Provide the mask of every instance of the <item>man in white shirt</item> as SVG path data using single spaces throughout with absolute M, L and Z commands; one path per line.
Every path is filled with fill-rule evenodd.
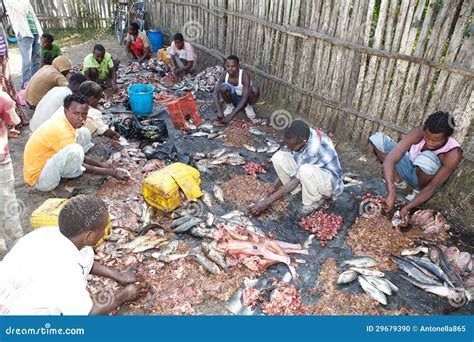
M 92 248 L 104 234 L 108 221 L 108 211 L 103 201 L 96 196 L 80 195 L 69 200 L 59 214 L 59 227 L 42 227 L 21 238 L 0 264 L 0 315 L 104 315 L 126 302 L 135 300 L 147 292 L 145 284 L 138 283 L 134 273 L 129 271 L 121 272 L 109 269 L 95 262 Z M 105 293 L 102 300 L 96 301 L 91 298 L 86 288 L 86 277 L 90 274 L 111 278 L 124 287 L 113 293 Z
M 22 59 L 22 82 L 21 87 L 24 88 L 25 84 L 40 68 L 40 43 L 39 38 L 43 33 L 41 26 L 31 5 L 29 0 L 4 0 L 3 2 L 9 16 L 14 31 L 17 37 L 17 43 L 19 47 Z
M 73 93 L 77 92 L 79 87 L 86 79 L 84 75 L 80 73 L 76 73 L 71 75 L 68 87 L 55 87 L 50 90 L 41 100 L 36 107 L 32 118 L 29 126 L 31 131 L 34 132 L 40 125 L 48 120 L 57 110 L 63 106 L 65 98 Z
M 170 47 L 166 49 L 167 56 L 170 62 L 174 75 L 181 75 L 193 72 L 196 66 L 196 54 L 193 47 L 189 42 L 185 42 L 182 33 L 176 33 Z

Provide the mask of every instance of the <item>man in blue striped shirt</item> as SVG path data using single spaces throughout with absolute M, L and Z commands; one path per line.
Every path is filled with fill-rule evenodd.
M 262 199 L 250 208 L 252 214 L 257 215 L 267 209 L 273 203 L 289 193 L 296 194 L 302 191 L 303 214 L 308 214 L 320 207 L 324 199 L 339 196 L 343 191 L 342 172 L 337 153 L 331 140 L 325 133 L 311 128 L 303 120 L 294 120 L 284 133 L 284 143 L 289 151 L 279 151 L 273 155 L 272 162 L 279 179 L 274 184 L 267 197 Z

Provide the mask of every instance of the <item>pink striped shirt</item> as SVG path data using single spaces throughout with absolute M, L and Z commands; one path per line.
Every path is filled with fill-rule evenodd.
M 437 150 L 431 151 L 437 155 L 445 153 L 455 148 L 460 147 L 459 143 L 453 138 L 449 136 L 447 143 L 443 146 Z M 412 160 L 413 162 L 417 155 L 419 155 L 422 151 L 423 146 L 424 147 L 425 143 L 425 139 L 423 138 L 418 144 L 414 145 L 411 146 L 409 154 L 411 162 Z

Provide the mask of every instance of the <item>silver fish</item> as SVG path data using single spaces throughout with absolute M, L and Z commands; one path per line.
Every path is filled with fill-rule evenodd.
M 179 226 L 174 229 L 173 230 L 174 233 L 182 233 L 186 232 L 190 229 L 195 226 L 199 223 L 203 221 L 202 220 L 198 218 L 192 218 L 191 220 Z
M 221 149 L 216 149 L 212 151 L 206 155 L 210 158 L 214 158 L 212 159 L 218 158 L 223 155 L 226 151 L 226 148 L 219 148 Z
M 256 147 L 245 144 L 243 144 L 243 147 L 252 152 L 256 152 L 257 150 L 257 148 Z
M 268 154 L 272 154 L 279 150 L 280 148 L 280 144 L 274 144 L 270 145 L 270 146 L 266 152 Z
M 268 151 L 268 148 L 266 147 L 261 147 L 257 148 L 256 152 L 259 153 L 264 153 Z
M 365 278 L 368 282 L 379 290 L 388 295 L 392 295 L 392 288 L 389 283 L 386 282 L 385 279 L 377 277 L 370 276 L 366 276 Z
M 441 285 L 431 285 L 420 282 L 413 278 L 405 276 L 404 274 L 398 275 L 403 279 L 424 290 L 427 292 L 435 294 L 441 297 L 451 298 L 455 298 L 458 294 L 460 292 Z
M 201 198 L 202 200 L 208 208 L 212 208 L 212 202 L 211 197 L 209 193 L 205 191 L 202 191 L 203 195 Z
M 366 276 L 384 277 L 384 273 L 380 271 L 372 269 L 363 268 L 359 267 L 351 267 L 350 270 L 356 271 L 356 272 Z
M 435 276 L 441 280 L 447 283 L 449 286 L 454 287 L 454 286 L 449 278 L 440 267 L 434 264 L 429 261 L 413 256 L 409 256 L 405 257 L 412 262 L 417 266 L 423 271 L 421 268 L 423 268 L 429 271 L 429 273 Z
M 378 264 L 378 262 L 372 258 L 368 257 L 356 257 L 358 258 L 348 259 L 350 260 L 345 260 L 344 263 L 346 265 L 357 267 L 370 267 L 374 266 Z
M 197 128 L 197 126 L 188 122 L 186 124 L 190 130 L 196 130 Z
M 264 133 L 255 127 L 250 127 L 249 130 L 250 133 L 256 135 L 263 135 Z
M 220 165 L 225 163 L 229 160 L 228 159 L 227 155 L 224 155 L 217 158 L 210 162 L 211 165 Z
M 412 248 L 404 249 L 400 251 L 401 256 L 413 256 L 419 254 L 420 252 L 427 253 L 428 253 L 429 248 L 422 245 Z
M 245 159 L 243 157 L 239 156 L 231 156 L 227 158 L 227 163 L 231 164 L 232 165 L 242 165 L 246 163 Z
M 221 131 L 217 131 L 219 132 L 213 132 L 209 134 L 207 138 L 210 140 L 212 140 L 218 137 L 224 133 Z
M 422 283 L 428 284 L 431 285 L 439 286 L 443 285 L 440 282 L 433 278 L 428 276 L 417 268 L 417 267 L 410 262 L 404 260 L 396 257 L 391 256 L 391 260 L 394 262 L 406 273 L 411 277 Z
M 390 286 L 393 292 L 399 292 L 399 288 L 389 280 L 385 278 L 385 280 Z
M 356 280 L 359 275 L 357 272 L 351 270 L 347 270 L 340 274 L 337 281 L 337 284 L 346 284 Z
M 229 220 L 233 218 L 243 216 L 244 214 L 244 212 L 238 210 L 234 210 L 230 212 L 229 212 L 224 215 L 223 215 L 220 217 L 226 220 Z
M 215 275 L 219 275 L 221 272 L 219 268 L 214 262 L 210 260 L 202 254 L 198 253 L 194 255 L 194 256 L 197 262 L 206 270 L 211 273 Z
M 213 131 L 214 126 L 211 124 L 201 124 L 199 127 L 200 130 L 205 131 L 209 133 L 210 133 L 212 129 Z
M 221 187 L 216 184 L 215 184 L 213 188 L 214 195 L 216 198 L 220 203 L 224 203 L 224 192 Z
M 387 305 L 387 299 L 384 293 L 383 293 L 375 287 L 368 282 L 363 276 L 359 276 L 357 279 L 363 290 L 370 295 L 376 300 L 383 305 Z
M 194 137 L 208 137 L 209 133 L 198 131 L 199 132 L 192 133 L 191 136 Z

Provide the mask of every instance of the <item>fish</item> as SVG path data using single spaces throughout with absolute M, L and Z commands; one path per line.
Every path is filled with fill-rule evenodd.
M 359 274 L 356 272 L 352 270 L 347 270 L 340 274 L 337 281 L 337 284 L 346 284 L 356 280 Z
M 367 293 L 373 298 L 383 305 L 387 305 L 387 299 L 384 293 L 379 290 L 368 282 L 363 276 L 359 276 L 357 279 L 363 290 Z
M 187 257 L 189 254 L 188 253 L 180 254 L 175 254 L 163 255 L 162 253 L 158 253 L 156 252 L 150 255 L 152 256 L 152 257 L 160 261 L 169 263 L 170 262 Z
M 188 122 L 186 122 L 186 124 L 190 130 L 196 130 L 197 128 L 197 126 Z
M 219 132 L 214 132 L 209 134 L 207 138 L 208 140 L 212 140 L 218 137 L 224 133 L 221 131 L 217 131 Z
M 209 133 L 211 133 L 211 132 L 214 128 L 215 127 L 211 124 L 201 124 L 199 127 L 200 130 L 205 131 Z
M 372 269 L 363 268 L 359 267 L 350 267 L 350 270 L 356 271 L 358 273 L 367 276 L 384 277 L 384 273 L 380 271 Z
M 263 135 L 264 133 L 255 127 L 250 127 L 249 130 L 250 133 L 256 135 Z
M 257 148 L 256 147 L 245 144 L 243 144 L 243 147 L 252 152 L 256 152 L 257 150 Z
M 224 192 L 221 187 L 216 184 L 215 184 L 213 188 L 214 195 L 216 198 L 220 203 L 224 203 Z
M 137 253 L 143 252 L 150 249 L 154 248 L 160 244 L 168 240 L 165 240 L 167 239 L 156 237 L 158 236 L 151 236 L 145 235 L 143 236 L 139 236 L 133 240 L 119 247 L 122 249 L 124 249 L 128 251 L 128 252 Z
M 435 279 L 426 275 L 426 274 L 421 271 L 414 265 L 412 263 L 396 257 L 392 256 L 391 259 L 394 262 L 406 273 L 411 277 L 422 283 L 428 284 L 430 285 L 441 286 L 441 283 Z
M 389 284 L 393 292 L 399 292 L 399 288 L 389 280 L 385 278 L 384 280 Z
M 207 229 L 199 227 L 194 227 L 190 229 L 189 232 L 192 236 L 199 238 L 211 237 L 212 236 L 211 232 Z
M 413 256 L 408 256 L 405 258 L 411 261 L 420 267 L 421 267 L 428 270 L 428 271 L 439 279 L 447 283 L 450 287 L 454 287 L 454 286 L 449 278 L 440 267 L 432 263 L 421 258 L 420 258 Z
M 403 279 L 420 288 L 426 291 L 427 292 L 435 294 L 441 297 L 451 298 L 455 296 L 458 292 L 454 289 L 451 289 L 447 287 L 440 285 L 432 285 L 417 281 L 417 280 L 410 277 L 408 277 L 402 274 L 398 275 Z
M 231 157 L 227 157 L 227 163 L 231 164 L 232 165 L 242 165 L 246 163 L 245 159 L 243 157 L 239 156 L 229 156 Z
M 174 233 L 182 233 L 186 232 L 199 223 L 203 221 L 199 218 L 192 218 L 192 219 L 185 223 L 179 226 L 174 229 L 173 230 Z
M 228 271 L 228 266 L 223 255 L 218 251 L 217 247 L 211 244 L 203 243 L 202 245 L 202 249 L 203 251 L 211 261 L 213 261 L 226 272 Z
M 280 144 L 273 144 L 269 146 L 266 152 L 268 154 L 272 154 L 276 152 L 280 149 Z
M 219 148 L 221 149 L 216 149 L 208 153 L 207 157 L 210 158 L 214 158 L 212 159 L 218 158 L 223 155 L 226 151 L 226 148 Z
M 172 229 L 176 228 L 181 225 L 193 219 L 193 216 L 184 216 L 179 218 L 174 221 L 173 222 L 170 227 Z
M 160 253 L 164 255 L 166 255 L 171 254 L 175 252 L 179 244 L 179 241 L 177 240 L 173 240 L 175 241 L 172 241 L 167 244 L 162 248 Z
M 219 275 L 221 272 L 219 267 L 212 261 L 200 253 L 198 253 L 194 255 L 194 256 L 197 262 L 206 270 L 211 273 L 215 275 Z
M 438 257 L 439 261 L 439 265 L 444 272 L 455 286 L 455 287 L 462 288 L 463 286 L 463 282 L 459 275 L 452 270 L 449 266 L 444 253 L 438 246 L 432 244 L 428 246 L 430 247 L 430 251 L 431 250 L 434 250 Z M 431 257 L 431 251 L 430 252 L 430 259 Z
M 372 258 L 368 257 L 358 257 L 356 258 L 355 258 L 347 260 L 344 261 L 344 264 L 347 265 L 355 267 L 370 267 L 374 266 L 378 264 L 378 262 Z
M 212 208 L 212 206 L 213 206 L 211 197 L 209 193 L 205 191 L 202 191 L 203 194 L 201 198 L 204 203 L 208 208 Z
M 210 162 L 211 165 L 220 165 L 226 163 L 227 163 L 228 159 L 227 155 L 222 155 L 224 156 L 221 156 L 215 159 Z
M 215 220 L 215 216 L 211 213 L 210 212 L 206 214 L 206 225 L 209 227 L 211 227 L 213 224 Z
M 266 147 L 261 147 L 257 148 L 256 152 L 259 153 L 264 153 L 268 151 L 268 148 Z
M 370 276 L 366 276 L 365 278 L 368 282 L 379 290 L 387 295 L 392 295 L 392 287 L 382 278 Z
M 192 133 L 191 136 L 194 137 L 208 137 L 209 135 L 209 133 L 198 131 L 199 132 Z
M 413 256 L 419 254 L 420 252 L 427 253 L 428 253 L 428 247 L 426 247 L 422 245 L 412 248 L 404 249 L 400 251 L 401 256 Z
M 240 217 L 244 215 L 245 215 L 244 212 L 238 210 L 234 210 L 230 212 L 229 212 L 224 215 L 223 215 L 220 217 L 226 220 L 229 220 L 233 218 Z

